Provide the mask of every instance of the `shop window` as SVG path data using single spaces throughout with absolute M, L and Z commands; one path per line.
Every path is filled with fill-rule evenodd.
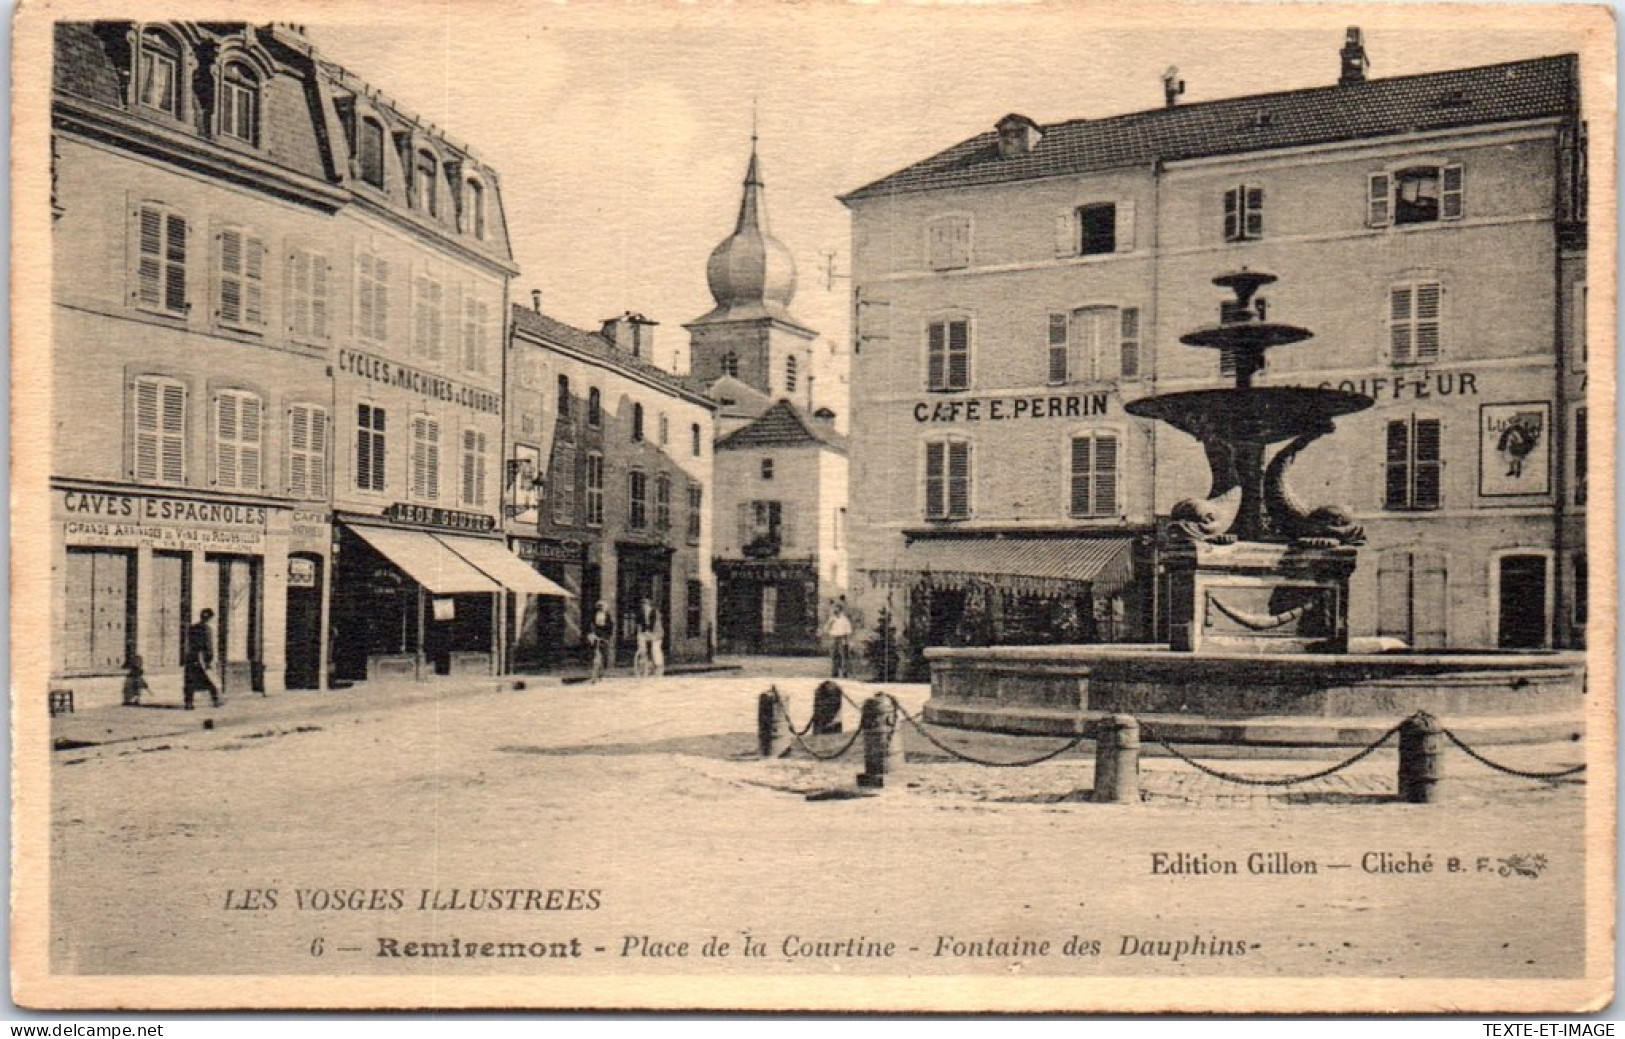
M 465 507 L 480 508 L 485 507 L 487 473 L 489 462 L 489 451 L 488 438 L 486 432 L 465 428 L 462 437 L 462 473 L 461 502 Z
M 691 483 L 688 488 L 688 511 L 686 529 L 686 540 L 691 544 L 697 544 L 701 539 L 703 516 L 703 489 L 700 485 Z
M 967 390 L 970 385 L 970 355 L 969 322 L 963 319 L 932 322 L 928 328 L 927 357 L 927 389 L 935 391 Z
M 1367 225 L 1373 227 L 1427 223 L 1461 218 L 1464 214 L 1464 168 L 1459 164 L 1421 165 L 1369 174 L 1367 193 Z
M 588 452 L 585 457 L 585 522 L 590 526 L 601 526 L 604 521 L 604 462 L 602 454 L 595 452 Z
M 293 248 L 288 251 L 285 281 L 286 308 L 289 333 L 296 338 L 323 341 L 329 340 L 331 334 L 330 313 L 330 269 L 326 255 L 299 248 Z
M 435 363 L 441 359 L 444 336 L 444 287 L 441 281 L 429 274 L 419 274 L 414 281 L 413 304 L 413 354 Z
M 216 320 L 222 325 L 239 329 L 256 330 L 265 325 L 264 287 L 265 246 L 262 238 L 243 228 L 226 227 L 216 235 L 217 266 L 217 299 Z
M 385 185 L 384 160 L 384 131 L 382 125 L 376 120 L 369 117 L 362 120 L 359 133 L 359 164 L 361 180 L 373 186 L 382 189 Z
M 1445 557 L 1438 552 L 1397 549 L 1383 552 L 1378 563 L 1378 610 L 1377 635 L 1401 639 L 1412 648 L 1436 648 L 1445 646 L 1447 635 L 1447 574 Z
M 633 529 L 643 529 L 648 525 L 647 504 L 647 475 L 638 469 L 628 473 L 628 526 Z
M 141 33 L 137 66 L 137 100 L 141 105 L 180 119 L 181 75 L 181 47 L 165 33 L 150 30 Z
M 288 492 L 292 498 L 324 500 L 327 495 L 327 411 L 320 407 L 308 404 L 295 404 L 288 409 Z
M 136 239 L 136 268 L 133 274 L 132 301 L 141 308 L 182 317 L 189 311 L 187 276 L 187 258 L 189 231 L 187 219 L 175 210 L 156 202 L 142 202 L 133 211 L 133 233 Z
M 930 519 L 963 519 L 969 517 L 971 509 L 971 444 L 962 440 L 940 440 L 925 442 L 925 516 Z
M 1414 417 L 1408 419 L 1388 422 L 1386 427 L 1384 508 L 1395 510 L 1430 510 L 1440 508 L 1442 465 L 1441 449 L 1442 433 L 1440 419 L 1419 419 Z
M 662 473 L 656 476 L 655 485 L 655 529 L 662 532 L 671 529 L 671 480 L 668 474 Z
M 1223 236 L 1226 241 L 1242 241 L 1261 239 L 1263 232 L 1263 189 L 1255 185 L 1242 184 L 1225 192 L 1223 204 Z
M 183 383 L 169 379 L 143 376 L 134 380 L 133 391 L 134 430 L 132 460 L 132 474 L 136 480 L 170 484 L 184 484 L 187 479 L 186 455 L 187 433 L 187 389 Z
M 703 586 L 701 581 L 690 579 L 686 584 L 685 633 L 686 638 L 699 638 L 703 633 Z
M 462 366 L 465 371 L 484 374 L 489 372 L 489 347 L 491 335 L 491 304 L 486 300 L 476 298 L 472 292 L 466 292 L 463 298 L 461 330 L 462 334 Z
M 1072 437 L 1070 441 L 1070 500 L 1069 513 L 1074 517 L 1113 517 L 1119 513 L 1119 441 L 1116 433 L 1091 433 Z
M 388 339 L 389 325 L 391 266 L 389 260 L 367 253 L 360 253 L 357 260 L 357 331 L 360 336 L 381 343 Z
M 589 388 L 587 403 L 587 425 L 592 428 L 602 428 L 602 410 L 600 390 L 596 387 Z
M 357 490 L 381 492 L 386 489 L 386 409 L 367 404 L 358 404 L 355 477 Z
M 259 141 L 260 87 L 258 76 L 242 62 L 233 62 L 227 65 L 223 76 L 220 100 L 219 123 L 221 133 L 251 145 L 257 145 Z
M 927 265 L 933 270 L 947 270 L 968 267 L 970 263 L 972 234 L 971 218 L 967 215 L 950 215 L 931 219 L 927 225 Z
M 440 422 L 425 415 L 414 415 L 411 420 L 412 447 L 410 473 L 410 493 L 413 498 L 420 501 L 435 501 L 439 499 L 440 483 Z
M 1439 282 L 1419 281 L 1390 286 L 1388 323 L 1391 361 L 1395 365 L 1431 363 L 1439 359 L 1441 352 L 1441 313 L 1442 287 Z

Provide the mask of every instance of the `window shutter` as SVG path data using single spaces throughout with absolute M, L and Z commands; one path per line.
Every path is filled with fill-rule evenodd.
M 1377 635 L 1385 637 L 1396 637 L 1410 643 L 1413 631 L 1411 611 L 1414 603 L 1411 585 L 1410 554 L 1403 550 L 1389 550 L 1382 555 L 1378 568 L 1378 602 Z
M 938 322 L 930 324 L 928 332 L 928 389 L 945 389 L 945 361 L 947 328 L 945 323 Z
M 1093 438 L 1086 436 L 1072 438 L 1070 467 L 1071 483 L 1071 497 L 1070 510 L 1073 515 L 1082 516 L 1092 513 L 1092 491 L 1091 478 L 1093 471 Z
M 215 449 L 216 453 L 215 484 L 226 487 L 236 487 L 238 482 L 238 448 L 239 428 L 237 399 L 233 394 L 225 393 L 215 397 Z
M 1244 200 L 1244 218 L 1242 228 L 1245 237 L 1252 239 L 1262 238 L 1263 206 L 1264 193 L 1262 188 L 1244 186 L 1241 190 Z
M 135 444 L 132 475 L 139 480 L 154 480 L 159 478 L 163 438 L 160 417 L 163 406 L 164 387 L 151 380 L 142 379 L 135 382 Z
M 1056 215 L 1054 223 L 1054 248 L 1056 257 L 1072 257 L 1078 254 L 1080 242 L 1080 232 L 1078 227 L 1076 211 L 1071 208 Z
M 1242 189 L 1232 189 L 1224 192 L 1223 211 L 1223 238 L 1227 241 L 1235 241 L 1241 237 L 1241 199 Z
M 218 254 L 219 299 L 216 317 L 221 322 L 227 324 L 240 324 L 243 319 L 243 299 L 244 295 L 243 276 L 243 237 L 240 230 L 230 228 L 222 230 L 217 236 Z
M 1441 307 L 1442 288 L 1438 283 L 1424 283 L 1415 286 L 1415 348 L 1414 359 L 1420 362 L 1434 361 L 1440 357 Z
M 1064 313 L 1049 314 L 1048 335 L 1048 381 L 1053 384 L 1065 383 L 1068 378 L 1068 355 L 1069 351 L 1068 336 L 1068 315 Z
M 1116 204 L 1115 213 L 1115 252 L 1132 252 L 1135 247 L 1135 201 L 1121 201 Z
M 284 272 L 286 319 L 287 330 L 293 335 L 301 336 L 310 334 L 309 256 L 301 250 L 293 249 L 287 253 Z
M 1115 515 L 1118 510 L 1117 496 L 1118 478 L 1117 438 L 1112 435 L 1103 434 L 1097 436 L 1095 442 L 1094 496 L 1094 514 L 1106 516 Z
M 296 405 L 288 409 L 288 494 L 298 498 L 310 498 L 311 482 L 310 468 L 312 411 L 308 406 Z
M 792 517 L 788 510 L 784 509 L 781 503 L 775 503 L 777 506 L 779 539 L 781 551 L 788 549 L 794 544 Z
M 163 214 L 155 208 L 143 206 L 137 209 L 137 245 L 136 300 L 140 305 L 157 308 L 163 305 L 162 287 L 163 279 Z
M 421 275 L 412 281 L 412 298 L 411 302 L 412 324 L 412 351 L 415 356 L 424 357 L 428 352 L 428 332 L 426 279 Z
M 259 490 L 262 482 L 262 403 L 257 396 L 243 395 L 238 398 L 238 418 L 240 430 L 239 445 L 239 487 L 248 490 Z
M 1439 419 L 1416 420 L 1413 434 L 1414 462 L 1415 471 L 1413 507 L 1431 509 L 1439 507 L 1441 498 L 1441 425 Z
M 330 337 L 329 310 L 330 306 L 329 297 L 330 267 L 324 255 L 317 254 L 308 254 L 310 274 L 309 302 L 310 308 L 310 334 L 324 340 Z
M 1434 552 L 1413 553 L 1411 578 L 1413 609 L 1411 646 L 1421 649 L 1442 647 L 1446 645 L 1448 603 L 1446 561 L 1442 554 Z
M 1440 211 L 1441 219 L 1460 219 L 1464 214 L 1464 168 L 1460 163 L 1443 166 L 1441 173 L 1441 188 Z
M 965 442 L 953 442 L 948 445 L 948 515 L 959 518 L 968 517 L 970 513 L 970 482 L 971 474 L 970 445 Z
M 1123 379 L 1138 379 L 1140 375 L 1140 340 L 1138 308 L 1128 307 L 1121 310 L 1120 374 Z
M 1368 175 L 1367 214 L 1367 226 L 1372 227 L 1386 227 L 1391 221 L 1391 183 L 1389 175 L 1385 173 L 1373 173 Z
M 375 261 L 371 255 L 363 254 L 358 258 L 357 297 L 357 310 L 360 335 L 367 337 L 375 337 L 375 328 L 377 311 Z
M 356 484 L 359 489 L 373 489 L 372 433 L 371 408 L 367 405 L 361 403 L 358 407 L 356 466 Z
M 244 240 L 244 321 L 256 325 L 265 325 L 263 281 L 265 258 L 265 246 L 262 238 L 250 236 Z
M 738 535 L 740 547 L 747 545 L 754 539 L 754 519 L 752 502 L 740 502 L 738 508 Z
M 186 275 L 188 227 L 185 218 L 169 213 L 166 217 L 166 250 L 164 307 L 179 314 L 187 309 L 186 294 Z
M 1394 509 L 1406 508 L 1409 496 L 1409 435 L 1408 424 L 1404 421 L 1390 421 L 1387 425 L 1385 455 L 1385 491 L 1384 502 L 1385 508 Z
M 964 389 L 969 387 L 969 366 L 968 321 L 955 321 L 948 324 L 948 366 L 947 370 L 948 388 L 955 389 Z
M 939 518 L 946 514 L 945 478 L 946 474 L 945 453 L 946 446 L 942 441 L 926 443 L 925 511 L 928 517 Z
M 471 430 L 463 430 L 463 456 L 462 501 L 465 505 L 474 503 L 474 471 L 475 461 L 474 457 L 475 431 Z
M 1393 363 L 1407 363 L 1413 360 L 1415 355 L 1413 337 L 1413 286 L 1393 286 L 1390 291 L 1389 321 L 1390 325 L 1390 355 Z

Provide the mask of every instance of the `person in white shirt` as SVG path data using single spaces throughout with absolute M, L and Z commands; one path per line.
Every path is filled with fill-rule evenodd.
M 831 639 L 832 667 L 832 677 L 851 677 L 851 638 L 854 630 L 852 622 L 846 611 L 843 599 L 833 604 L 831 615 L 825 626 L 825 635 Z

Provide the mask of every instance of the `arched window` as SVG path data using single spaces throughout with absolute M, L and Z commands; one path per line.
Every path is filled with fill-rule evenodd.
M 786 358 L 785 371 L 785 385 L 787 393 L 794 393 L 796 389 L 797 379 L 797 359 L 793 355 Z
M 240 61 L 227 64 L 223 75 L 220 99 L 219 126 L 221 134 L 254 145 L 258 144 L 260 101 L 260 81 L 255 72 Z
M 589 389 L 587 413 L 587 422 L 590 427 L 597 428 L 602 425 L 601 396 L 599 388 L 594 387 Z
M 483 240 L 486 236 L 485 204 L 483 186 L 477 181 L 469 180 L 465 182 L 464 216 L 465 222 L 464 229 L 473 233 L 476 238 Z
M 641 404 L 633 404 L 631 439 L 635 442 L 640 442 L 644 440 L 644 410 Z
M 165 33 L 149 30 L 141 34 L 137 70 L 138 77 L 137 100 L 142 105 L 179 118 L 180 112 L 181 54 L 179 45 Z
M 416 158 L 415 173 L 418 207 L 430 216 L 438 216 L 437 178 L 438 164 L 434 156 L 426 151 L 419 151 Z
M 739 368 L 739 358 L 737 353 L 730 352 L 723 355 L 720 363 L 721 373 L 726 376 L 734 378 L 738 378 Z
M 384 131 L 382 125 L 375 119 L 368 117 L 363 120 L 360 127 L 358 147 L 360 176 L 367 183 L 379 188 L 384 187 L 385 182 L 384 169 Z

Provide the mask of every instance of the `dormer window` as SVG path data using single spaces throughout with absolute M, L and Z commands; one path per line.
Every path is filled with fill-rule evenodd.
M 258 145 L 260 98 L 260 85 L 258 76 L 250 69 L 238 61 L 227 65 L 223 76 L 220 100 L 219 125 L 221 134 L 252 145 Z
M 176 118 L 180 118 L 180 79 L 181 57 L 178 45 L 164 33 L 149 31 L 141 35 L 138 65 L 138 86 L 137 99 L 141 105 L 163 112 Z
M 1001 158 L 1010 158 L 1028 154 L 1032 151 L 1042 136 L 1042 131 L 1030 118 L 1016 114 L 1012 114 L 1001 119 L 997 125 L 999 154 Z
M 464 228 L 482 241 L 486 236 L 486 223 L 484 193 L 483 187 L 477 180 L 467 180 L 464 187 Z
M 415 167 L 415 178 L 417 182 L 418 195 L 417 202 L 421 211 L 432 217 L 438 216 L 437 174 L 438 164 L 434 156 L 426 151 L 419 151 L 416 156 Z
M 385 183 L 384 168 L 384 131 L 382 126 L 376 119 L 366 118 L 361 123 L 359 137 L 359 172 L 363 181 L 377 188 L 383 188 Z
M 1459 219 L 1464 216 L 1464 167 L 1458 164 L 1442 165 L 1427 164 L 1408 167 L 1391 172 L 1372 173 L 1368 178 L 1368 226 L 1407 225 Z

